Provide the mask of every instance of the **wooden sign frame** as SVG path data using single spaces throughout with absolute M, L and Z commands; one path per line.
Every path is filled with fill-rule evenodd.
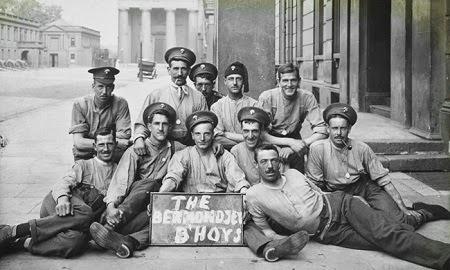
M 239 193 L 189 193 L 171 192 L 164 193 L 152 192 L 150 197 L 151 209 L 149 236 L 150 246 L 243 246 L 244 207 L 243 200 L 243 195 Z M 233 208 L 218 208 L 216 203 L 222 203 L 222 202 Z M 170 207 L 165 208 L 163 213 L 160 205 L 165 203 L 171 203 Z M 162 231 L 168 231 L 166 240 L 163 240 Z M 158 218 L 158 223 L 152 224 L 154 218 Z M 209 203 L 213 203 L 213 209 L 210 209 Z M 223 219 L 218 218 L 220 213 Z M 211 220 L 218 223 L 209 223 Z M 219 240 L 214 241 L 217 236 Z M 235 241 L 237 236 L 238 241 Z

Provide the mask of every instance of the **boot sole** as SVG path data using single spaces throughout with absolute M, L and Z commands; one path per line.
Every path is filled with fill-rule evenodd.
M 99 223 L 95 222 L 90 225 L 90 233 L 95 242 L 100 246 L 107 249 L 114 251 L 117 256 L 121 258 L 125 258 L 130 257 L 131 253 L 128 247 L 124 243 L 123 245 L 123 240 L 121 236 L 114 232 L 107 229 Z

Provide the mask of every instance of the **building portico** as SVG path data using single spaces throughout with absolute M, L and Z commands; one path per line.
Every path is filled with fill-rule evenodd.
M 202 25 L 203 21 L 203 17 L 199 17 L 199 14 L 203 14 L 203 0 L 186 0 L 182 1 L 172 0 L 118 0 L 119 15 L 118 36 L 118 56 L 122 63 L 134 63 L 138 62 L 140 51 L 139 44 L 142 42 L 142 55 L 143 59 L 159 62 L 164 62 L 163 56 L 166 49 L 175 46 L 185 46 L 191 49 L 195 52 L 199 59 L 203 59 L 204 47 L 204 33 Z

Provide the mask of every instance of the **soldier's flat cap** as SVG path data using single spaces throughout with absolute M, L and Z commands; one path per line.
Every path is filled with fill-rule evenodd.
M 117 75 L 120 71 L 114 67 L 110 67 L 106 66 L 107 67 L 100 67 L 89 69 L 88 72 L 93 74 L 93 79 L 100 82 L 100 83 L 107 84 L 113 83 L 115 79 L 115 75 Z
M 217 126 L 218 120 L 217 116 L 212 112 L 210 111 L 197 111 L 188 116 L 186 120 L 186 126 L 189 131 L 193 131 L 191 130 L 197 125 L 201 123 L 211 123 L 214 129 Z
M 189 67 L 193 65 L 195 63 L 196 59 L 195 53 L 186 48 L 182 47 L 174 47 L 167 50 L 164 57 L 166 61 L 169 65 L 172 60 L 176 60 L 183 61 L 187 63 Z
M 151 117 L 155 114 L 159 114 L 166 115 L 168 118 L 170 124 L 174 124 L 176 120 L 176 112 L 173 107 L 166 103 L 160 102 L 156 102 L 152 104 L 151 104 L 144 110 L 143 117 L 143 121 L 144 123 L 148 123 Z
M 191 81 L 195 82 L 196 75 L 197 76 L 203 74 L 211 75 L 210 76 L 214 81 L 217 77 L 218 71 L 216 67 L 213 64 L 204 62 L 206 63 L 199 63 L 195 65 L 191 68 L 191 73 L 190 71 L 189 77 Z
M 239 122 L 246 120 L 254 121 L 259 122 L 262 126 L 266 128 L 270 123 L 270 118 L 268 114 L 262 109 L 257 107 L 243 107 L 238 113 L 238 118 Z
M 335 115 L 338 115 L 344 118 L 348 121 L 350 125 L 354 125 L 356 123 L 357 119 L 357 114 L 355 110 L 349 105 L 340 103 L 333 103 L 328 106 L 323 112 L 323 118 L 326 123 L 328 123 L 331 118 Z
M 236 74 L 243 76 L 244 92 L 248 92 L 249 90 L 248 76 L 248 72 L 247 69 L 243 63 L 237 61 L 228 66 L 224 73 L 224 76 L 225 78 L 229 76 L 229 75 Z

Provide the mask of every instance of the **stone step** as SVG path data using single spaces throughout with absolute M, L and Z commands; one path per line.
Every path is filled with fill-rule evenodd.
M 389 106 L 383 105 L 371 105 L 369 106 L 370 110 L 370 113 L 372 113 L 380 115 L 384 117 L 389 118 L 391 117 L 391 109 Z
M 434 141 L 421 139 L 415 140 L 395 140 L 389 139 L 383 140 L 380 139 L 372 141 L 364 140 L 372 149 L 375 153 L 380 154 L 394 155 L 415 154 L 419 154 L 427 152 L 436 153 L 440 153 L 444 150 L 445 146 L 443 140 L 436 140 Z
M 415 172 L 444 171 L 450 171 L 450 156 L 443 154 L 434 154 L 426 153 L 428 154 L 402 155 L 378 155 L 379 158 L 383 165 L 391 171 Z

